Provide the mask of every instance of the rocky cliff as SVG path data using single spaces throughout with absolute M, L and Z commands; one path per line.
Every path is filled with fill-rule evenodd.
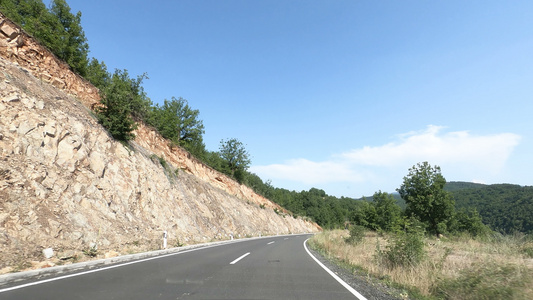
M 135 141 L 126 146 L 114 141 L 98 123 L 89 108 L 99 100 L 97 90 L 76 74 L 19 28 L 0 14 L 0 248 L 0 273 L 10 272 L 99 257 L 112 256 L 161 248 L 163 231 L 168 231 L 168 247 L 238 237 L 318 231 L 319 227 L 314 223 L 292 217 L 275 204 L 196 160 L 183 149 L 172 147 L 153 130 L 141 125 L 137 131 Z

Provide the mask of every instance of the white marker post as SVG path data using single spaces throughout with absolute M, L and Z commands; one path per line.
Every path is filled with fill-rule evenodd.
M 164 231 L 163 234 L 163 249 L 166 249 L 167 247 L 167 231 Z

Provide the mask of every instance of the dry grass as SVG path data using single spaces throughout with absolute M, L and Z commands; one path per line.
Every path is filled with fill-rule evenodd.
M 497 237 L 489 241 L 480 241 L 465 237 L 461 237 L 450 239 L 426 239 L 425 243 L 426 257 L 419 265 L 408 268 L 388 268 L 376 259 L 376 249 L 385 249 L 388 239 L 373 232 L 367 232 L 362 242 L 355 244 L 346 243 L 345 238 L 349 236 L 348 231 L 336 230 L 323 232 L 315 236 L 310 242 L 312 246 L 323 251 L 329 256 L 348 264 L 362 269 L 372 276 L 397 284 L 428 298 L 449 299 L 533 299 L 533 259 L 531 254 L 533 247 L 533 242 L 521 237 Z

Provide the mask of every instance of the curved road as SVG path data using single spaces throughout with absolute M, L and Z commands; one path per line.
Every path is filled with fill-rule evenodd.
M 304 242 L 311 235 L 294 235 L 273 237 L 234 242 L 215 246 L 200 248 L 112 266 L 24 284 L 0 290 L 1 299 L 140 299 L 285 299 L 365 299 L 356 292 L 349 290 L 336 280 L 314 260 L 306 250 Z

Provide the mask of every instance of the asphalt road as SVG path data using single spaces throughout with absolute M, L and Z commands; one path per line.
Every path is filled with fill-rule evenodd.
M 273 237 L 237 242 L 176 253 L 145 260 L 131 262 L 103 268 L 51 278 L 44 281 L 28 282 L 14 287 L 10 290 L 0 290 L 0 299 L 122 299 L 266 299 L 358 299 L 355 295 L 344 287 L 317 263 L 306 251 L 304 241 L 311 235 L 297 235 Z

